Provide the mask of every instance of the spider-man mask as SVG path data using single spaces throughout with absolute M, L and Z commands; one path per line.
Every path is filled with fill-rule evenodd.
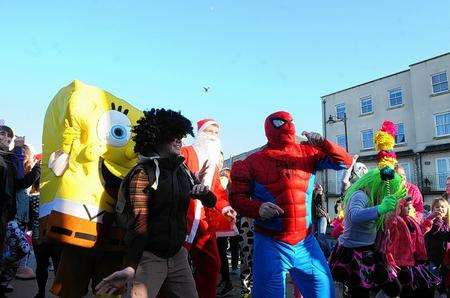
M 283 145 L 292 144 L 296 142 L 296 132 L 292 117 L 290 113 L 282 111 L 279 111 L 268 116 L 265 121 L 265 130 L 266 136 L 268 140 L 269 145 L 276 146 Z

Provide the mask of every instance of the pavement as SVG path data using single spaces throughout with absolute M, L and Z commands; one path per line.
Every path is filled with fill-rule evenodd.
M 14 292 L 6 294 L 7 297 L 12 298 L 33 298 L 37 293 L 37 285 L 36 280 L 22 280 L 16 279 L 11 283 L 14 288 Z M 230 275 L 234 288 L 226 297 L 229 298 L 240 298 L 240 285 L 239 274 L 230 274 Z M 53 282 L 54 278 L 54 272 L 50 271 L 47 283 L 46 298 L 52 298 L 57 297 L 50 293 L 49 290 Z M 287 298 L 293 297 L 292 292 L 292 283 L 288 277 L 287 280 Z M 34 269 L 36 267 L 34 255 L 31 255 L 29 262 L 29 266 Z M 95 297 L 90 291 L 86 297 Z M 230 270 L 231 273 L 231 267 Z
M 37 287 L 36 280 L 21 280 L 15 279 L 12 284 L 15 290 L 11 293 L 7 294 L 7 297 L 14 298 L 30 298 L 34 297 L 37 292 Z M 231 275 L 232 280 L 234 287 L 233 291 L 225 297 L 234 298 L 240 298 L 240 294 L 239 275 Z M 46 297 L 51 298 L 58 297 L 53 295 L 49 291 L 54 278 L 54 273 L 49 271 L 49 277 L 47 285 Z M 292 284 L 288 279 L 288 288 L 286 297 L 293 297 L 292 292 Z M 85 297 L 95 297 L 91 292 Z

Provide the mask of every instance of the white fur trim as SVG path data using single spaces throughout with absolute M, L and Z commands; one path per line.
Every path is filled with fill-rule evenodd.
M 235 210 L 230 206 L 225 206 L 222 210 L 222 214 L 223 214 L 231 210 Z
M 210 125 L 215 125 L 219 126 L 219 125 L 216 121 L 212 120 L 208 120 L 210 121 L 206 121 L 198 130 L 198 133 L 202 132 L 207 127 Z
M 237 225 L 234 225 L 232 230 L 226 231 L 217 231 L 216 233 L 216 237 L 226 237 L 235 236 L 239 234 L 238 230 L 236 226 Z
M 60 198 L 55 198 L 51 202 L 41 205 L 39 211 L 39 219 L 48 215 L 53 211 L 56 211 L 80 218 L 82 219 L 100 223 L 102 222 L 102 215 L 97 216 L 102 210 L 98 206 L 86 205 L 81 204 L 70 201 Z M 85 210 L 88 209 L 89 213 Z
M 187 236 L 186 241 L 187 242 L 192 244 L 196 235 L 201 217 L 201 213 L 203 206 L 201 202 L 202 201 L 196 200 L 195 203 L 195 209 L 194 218 L 191 229 L 190 234 Z

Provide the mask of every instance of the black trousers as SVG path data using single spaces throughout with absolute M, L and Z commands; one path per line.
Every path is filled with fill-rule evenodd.
M 47 243 L 45 242 L 40 244 L 33 246 L 34 251 L 37 265 L 36 272 L 36 279 L 38 286 L 38 290 L 40 294 L 45 294 L 46 290 L 46 285 L 48 277 L 48 270 L 50 263 L 50 257 L 53 264 L 55 274 L 58 267 L 61 254 L 62 248 L 59 244 L 53 243 Z
M 221 270 L 220 268 L 221 276 L 221 281 L 224 282 L 231 282 L 230 278 L 229 265 L 228 259 L 227 257 L 228 237 L 218 237 L 217 239 L 217 243 L 220 257 L 221 261 Z
M 232 269 L 234 270 L 238 268 L 239 256 L 239 250 L 240 248 L 239 243 L 240 239 L 240 235 L 235 235 L 237 236 L 233 236 L 229 237 L 230 247 L 231 255 L 231 259 Z

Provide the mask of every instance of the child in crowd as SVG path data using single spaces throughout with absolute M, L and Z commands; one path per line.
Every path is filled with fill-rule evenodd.
M 443 261 L 447 248 L 447 244 L 450 239 L 450 211 L 448 201 L 442 196 L 433 200 L 431 207 L 431 214 L 424 220 L 422 228 L 425 234 L 425 240 L 427 249 L 429 266 L 430 270 L 436 274 L 440 275 L 443 280 L 445 280 L 447 269 Z M 438 287 L 439 294 L 445 294 L 446 290 L 444 281 Z

